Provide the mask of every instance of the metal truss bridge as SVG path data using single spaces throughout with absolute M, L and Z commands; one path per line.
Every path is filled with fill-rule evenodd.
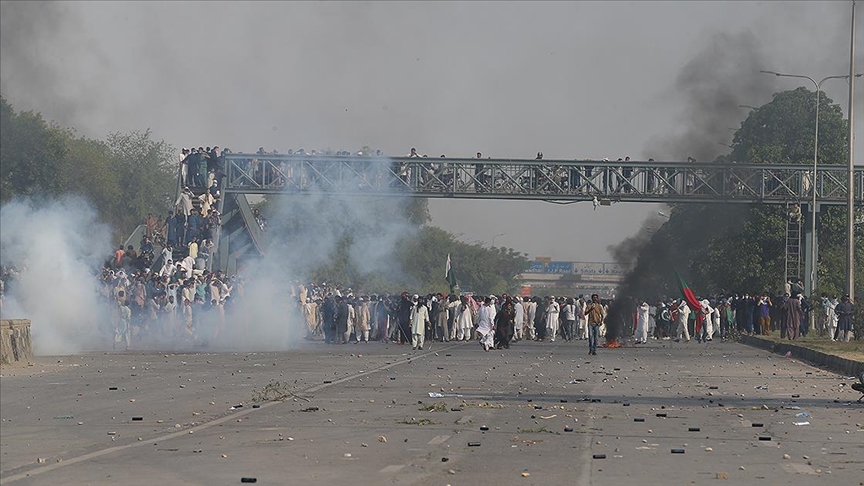
M 812 166 L 783 164 L 712 164 L 685 162 L 592 161 L 428 158 L 257 154 L 225 154 L 219 211 L 222 215 L 222 226 L 217 229 L 215 254 L 208 265 L 232 272 L 244 261 L 265 254 L 267 240 L 265 232 L 257 223 L 246 196 L 251 195 L 296 195 L 325 194 L 437 198 L 535 200 L 564 204 L 586 201 L 605 206 L 620 202 L 675 203 L 739 203 L 784 205 L 806 216 L 788 222 L 786 242 L 786 264 L 789 275 L 810 275 L 811 262 L 804 251 L 817 244 L 815 236 L 802 221 L 813 214 L 809 207 L 815 185 L 818 214 L 820 205 L 846 205 L 848 179 L 845 165 L 821 165 L 814 178 Z M 864 167 L 855 167 L 853 187 L 856 206 L 864 206 Z
M 406 196 L 433 198 L 539 200 L 563 203 L 583 201 L 675 203 L 695 202 L 712 203 L 732 203 L 805 204 L 812 199 L 814 180 L 812 166 L 781 164 L 723 164 L 680 162 L 594 161 L 424 158 L 392 157 L 226 154 L 222 192 L 265 195 L 288 194 L 338 193 L 345 195 Z M 817 168 L 815 183 L 818 204 L 838 205 L 846 204 L 847 182 L 846 166 L 823 164 Z M 856 205 L 864 205 L 864 167 L 856 167 L 853 187 Z

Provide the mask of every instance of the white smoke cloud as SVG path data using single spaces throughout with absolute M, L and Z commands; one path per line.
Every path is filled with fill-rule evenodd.
M 96 284 L 96 278 L 103 262 L 111 254 L 111 240 L 109 227 L 97 221 L 97 213 L 83 199 L 69 196 L 56 199 L 39 201 L 32 199 L 15 200 L 3 205 L 0 211 L 2 226 L 0 233 L 0 257 L 4 266 L 14 265 L 24 268 L 3 308 L 3 318 L 30 318 L 35 351 L 39 354 L 65 354 L 91 348 L 98 333 L 99 318 L 104 315 L 105 307 L 100 298 Z
M 297 282 L 305 284 L 323 282 L 310 282 L 310 276 L 317 268 L 333 263 L 335 257 L 354 270 L 361 282 L 326 282 L 332 284 L 363 286 L 366 279 L 412 282 L 394 258 L 399 243 L 419 231 L 398 208 L 408 203 L 407 197 L 347 195 L 345 189 L 353 183 L 345 182 L 342 186 L 326 193 L 321 192 L 298 195 L 271 196 L 268 217 L 268 246 L 264 257 L 245 266 L 240 272 L 246 282 L 242 298 L 235 309 L 236 320 L 230 326 L 242 330 L 229 345 L 244 350 L 286 350 L 302 345 L 305 334 L 305 325 L 297 308 L 289 295 L 289 288 Z M 387 289 L 354 287 L 355 296 L 361 292 L 376 293 Z M 377 161 L 389 167 L 391 162 Z M 230 343 L 216 343 L 221 346 Z

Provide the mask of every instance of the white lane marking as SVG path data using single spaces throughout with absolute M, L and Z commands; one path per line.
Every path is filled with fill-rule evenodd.
M 440 435 L 435 437 L 428 442 L 429 445 L 438 445 L 443 443 L 449 439 L 451 437 L 448 435 Z
M 197 432 L 228 421 L 234 420 L 247 414 L 274 406 L 283 402 L 274 401 L 262 404 L 258 409 L 248 409 L 233 413 L 203 424 L 144 441 L 138 441 L 123 445 L 111 447 L 68 459 L 56 463 L 26 471 L 4 478 L 0 478 L 0 485 L 4 485 L 51 471 L 56 469 L 117 452 L 179 437 L 186 436 L 192 431 Z M 461 346 L 464 344 L 460 343 L 442 348 L 435 351 L 428 351 L 421 354 L 411 355 L 407 359 L 394 361 L 386 365 L 324 384 L 314 386 L 299 392 L 297 394 L 312 393 L 325 388 L 389 369 L 409 361 Z
M 403 465 L 390 465 L 383 468 L 378 472 L 386 474 L 398 472 L 400 470 L 406 466 Z

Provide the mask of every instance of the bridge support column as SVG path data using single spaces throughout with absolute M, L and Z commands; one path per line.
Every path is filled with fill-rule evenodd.
M 815 275 L 819 267 L 817 263 L 819 260 L 819 239 L 817 235 L 813 230 L 813 218 L 815 218 L 817 227 L 819 223 L 819 204 L 816 204 L 816 210 L 814 214 L 808 206 L 806 220 L 804 226 L 804 294 L 810 302 L 811 307 L 816 303 L 810 298 L 819 284 L 819 278 Z M 811 331 L 814 331 L 816 327 L 816 315 L 815 311 L 811 311 L 808 325 Z
M 818 214 L 821 206 L 817 203 L 815 212 L 808 208 L 806 221 L 803 228 L 804 234 L 804 254 L 802 255 L 804 262 L 804 273 L 803 277 L 805 293 L 808 297 L 811 296 L 814 290 L 814 284 L 818 286 L 818 278 L 815 273 L 818 268 L 818 235 L 813 232 L 813 218 L 817 218 L 816 223 L 818 226 Z M 815 256 L 815 262 L 813 256 Z

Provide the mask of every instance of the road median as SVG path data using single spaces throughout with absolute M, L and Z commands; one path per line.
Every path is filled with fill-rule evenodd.
M 757 336 L 741 336 L 739 341 L 745 344 L 767 350 L 777 354 L 785 355 L 791 352 L 791 357 L 846 376 L 859 376 L 864 370 L 864 360 L 840 355 L 808 347 L 806 343 L 800 343 L 788 341 L 783 341 Z

